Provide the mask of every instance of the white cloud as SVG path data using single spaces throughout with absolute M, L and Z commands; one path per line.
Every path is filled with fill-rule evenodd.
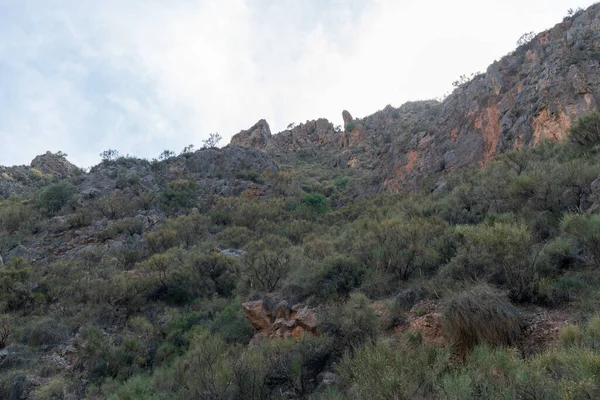
M 74 162 L 86 166 L 97 162 L 99 152 L 108 148 L 145 157 L 155 157 L 164 149 L 180 150 L 189 143 L 199 144 L 211 132 L 219 132 L 227 143 L 231 135 L 250 126 L 260 118 L 266 118 L 276 132 L 290 123 L 324 116 L 339 124 L 343 108 L 358 116 L 365 116 L 390 103 L 397 106 L 408 100 L 430 98 L 444 94 L 460 74 L 486 70 L 487 65 L 513 49 L 521 33 L 546 29 L 561 20 L 567 9 L 590 5 L 592 1 L 576 0 L 487 1 L 347 0 L 208 0 L 190 1 L 128 0 L 82 1 L 33 0 L 0 4 L 0 142 L 4 150 L 0 155 L 0 164 L 28 163 L 30 159 L 48 149 L 66 151 Z

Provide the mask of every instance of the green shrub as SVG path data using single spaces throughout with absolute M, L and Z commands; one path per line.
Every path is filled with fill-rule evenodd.
M 448 350 L 440 348 L 429 348 L 419 344 L 415 345 L 401 344 L 400 348 L 395 348 L 387 342 L 380 341 L 376 343 L 369 343 L 352 353 L 347 353 L 336 369 L 342 384 L 348 395 L 341 398 L 362 399 L 370 398 L 380 399 L 447 398 L 437 391 L 445 372 L 452 365 Z
M 251 239 L 252 235 L 252 231 L 245 227 L 235 226 L 226 228 L 217 235 L 218 242 L 226 247 L 230 247 L 238 249 L 246 245 Z
M 214 320 L 211 326 L 211 332 L 221 336 L 227 343 L 246 343 L 251 339 L 254 333 L 250 326 L 248 321 L 243 313 L 242 308 L 238 302 L 234 302 L 220 312 Z
M 176 230 L 168 227 L 163 228 L 161 227 L 155 231 L 146 233 L 143 236 L 146 242 L 151 253 L 162 253 L 178 244 L 178 234 Z
M 539 265 L 532 238 L 527 226 L 523 224 L 503 222 L 494 222 L 490 224 L 482 224 L 475 226 L 462 226 L 457 229 L 463 240 L 462 244 L 459 248 L 456 255 L 444 269 L 442 274 L 459 280 L 482 280 L 507 288 L 511 299 L 520 302 L 536 301 L 539 291 Z
M 329 210 L 329 206 L 326 199 L 322 194 L 316 193 L 310 193 L 305 195 L 302 199 L 302 206 L 310 212 L 313 212 L 317 214 L 323 214 Z
M 378 317 L 373 310 L 368 305 L 368 301 L 364 295 L 360 293 L 353 293 L 345 305 L 322 309 L 318 317 L 319 321 L 319 326 L 324 333 L 332 337 L 334 348 L 333 347 L 334 356 L 341 356 L 345 351 L 360 347 L 366 342 L 374 342 L 378 331 Z
M 55 215 L 59 211 L 70 201 L 75 193 L 75 187 L 67 182 L 61 182 L 59 183 L 53 184 L 43 189 L 38 195 L 35 203 L 37 208 L 49 216 Z
M 12 324 L 13 326 L 13 320 L 9 314 L 0 314 L 0 349 L 5 348 L 8 343 L 8 338 L 12 335 L 13 329 Z
M 600 266 L 600 215 L 596 214 L 567 214 L 561 223 L 561 229 L 568 235 L 575 240 L 577 244 L 587 252 L 589 261 L 597 266 Z
M 64 343 L 68 337 L 68 329 L 63 325 L 54 319 L 48 317 L 32 321 L 23 327 L 21 331 L 20 338 L 21 343 L 30 345 L 31 346 L 52 346 Z
M 9 372 L 0 374 L 0 398 L 13 400 L 25 399 L 28 394 L 35 384 L 35 382 L 28 376 L 27 371 L 9 371 Z
M 290 248 L 290 242 L 286 239 L 273 235 L 269 235 L 259 241 L 252 241 L 246 248 L 247 252 L 242 259 L 243 266 L 242 271 L 245 279 L 249 287 L 264 292 L 272 292 L 287 275 L 290 267 L 291 255 Z
M 442 260 L 443 237 L 446 232 L 446 223 L 435 218 L 406 218 L 394 218 L 386 219 L 380 222 L 368 222 L 366 234 L 359 236 L 355 247 L 359 257 L 366 265 L 376 267 L 380 266 L 389 272 L 394 274 L 402 280 L 407 280 L 417 270 L 425 272 L 437 266 Z
M 198 187 L 196 182 L 191 180 L 184 180 L 182 179 L 169 182 L 167 187 L 161 193 L 161 201 L 167 211 L 174 212 L 178 212 L 182 210 L 189 209 L 197 206 L 197 193 Z
M 31 210 L 28 206 L 18 203 L 9 203 L 5 206 L 0 208 L 0 230 L 4 230 L 7 234 L 12 235 L 27 225 L 32 215 Z
M 50 380 L 47 384 L 36 391 L 34 398 L 36 400 L 61 400 L 65 398 L 66 392 L 66 383 L 63 377 L 57 377 Z
M 579 118 L 577 122 L 573 124 L 569 130 L 569 138 L 572 142 L 582 146 L 591 146 L 600 143 L 600 112 L 593 112 Z
M 337 189 L 342 191 L 347 189 L 349 185 L 350 179 L 349 177 L 345 176 L 343 177 L 341 177 L 334 180 L 334 185 Z
M 33 304 L 33 299 L 29 288 L 28 281 L 31 275 L 31 266 L 23 258 L 15 257 L 3 267 L 0 265 L 0 312 L 21 310 L 30 308 Z
M 335 257 L 329 257 L 324 260 L 324 269 L 316 285 L 316 295 L 321 299 L 327 300 L 333 298 L 346 296 L 355 288 L 360 286 L 364 278 L 365 272 L 355 260 L 346 257 L 339 256 Z
M 456 296 L 446 304 L 444 312 L 444 331 L 447 338 L 453 345 L 457 352 L 464 357 L 467 353 L 477 345 L 484 344 L 495 346 L 509 345 L 515 343 L 521 332 L 523 322 L 517 310 L 503 297 L 488 287 L 482 285 Z

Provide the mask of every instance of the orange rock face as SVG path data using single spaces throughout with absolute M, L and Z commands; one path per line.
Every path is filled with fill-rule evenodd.
M 571 119 L 563 110 L 554 115 L 550 114 L 549 109 L 545 109 L 532 121 L 534 142 L 536 145 L 544 139 L 549 139 L 555 141 L 564 141 L 566 138 L 568 129 L 571 125 Z
M 317 315 L 315 310 L 301 304 L 298 304 L 290 308 L 286 301 L 280 302 L 270 309 L 263 300 L 257 300 L 243 303 L 242 307 L 246 317 L 255 331 L 257 337 L 272 338 L 292 338 L 299 342 L 305 334 L 318 335 L 318 330 Z

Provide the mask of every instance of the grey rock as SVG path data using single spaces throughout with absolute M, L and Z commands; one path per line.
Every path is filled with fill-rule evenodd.
M 225 255 L 223 256 L 234 257 L 239 258 L 244 256 L 246 253 L 246 251 L 238 249 L 225 249 L 220 251 L 220 254 Z
M 7 262 L 16 257 L 21 257 L 29 261 L 35 260 L 39 253 L 36 249 L 28 248 L 21 244 L 18 245 L 6 254 L 6 260 Z

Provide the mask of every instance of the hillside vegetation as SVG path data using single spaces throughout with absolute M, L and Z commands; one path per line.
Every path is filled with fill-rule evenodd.
M 600 226 L 598 188 L 600 132 L 588 122 L 599 117 L 595 114 L 584 118 L 570 130 L 573 141 L 560 144 L 547 141 L 536 147 L 501 154 L 482 168 L 463 169 L 434 191 L 383 194 L 338 208 L 331 204 L 352 188 L 352 178 L 321 176 L 309 178 L 310 171 L 299 169 L 261 174 L 253 179 L 271 187 L 272 194 L 256 197 L 247 191 L 236 197 L 197 197 L 197 186 L 183 180 L 170 181 L 158 194 L 143 190 L 141 179 L 126 175 L 107 196 L 89 199 L 77 195 L 78 175 L 54 182 L 46 181 L 30 195 L 15 195 L 0 203 L 1 239 L 5 265 L 0 268 L 0 347 L 0 398 L 74 398 L 163 399 L 172 398 L 306 398 L 594 398 L 600 396 L 599 371 L 600 317 L 595 315 L 599 305 Z M 241 308 L 242 301 L 273 298 L 304 304 L 316 311 L 319 335 L 305 334 L 296 339 L 252 339 L 254 333 Z M 439 315 L 442 345 L 409 328 L 410 317 Z M 85 239 L 87 245 L 76 255 L 59 248 L 54 255 L 44 255 L 31 249 L 67 237 Z M 566 315 L 555 331 L 543 332 L 546 345 L 527 339 L 536 333 L 535 315 Z M 122 158 L 104 162 L 104 168 L 124 171 L 138 160 Z M 296 183 L 313 179 L 310 189 Z M 23 254 L 9 252 L 20 244 Z M 244 250 L 232 255 L 224 248 Z
M 188 145 L 179 155 L 167 149 L 154 161 L 120 155 L 113 149 L 102 152 L 102 162 L 85 172 L 67 161 L 66 153 L 46 153 L 35 158 L 29 166 L 0 167 L 0 399 L 514 399 L 600 399 L 600 134 L 600 23 L 599 4 L 572 13 L 548 32 L 524 35 L 515 51 L 491 65 L 485 73 L 461 78 L 446 100 L 412 102 L 357 119 L 344 110 L 344 126 L 336 127 L 325 119 L 305 122 L 272 136 L 265 119 L 234 136 L 230 145 L 216 149 L 220 135 L 212 134 L 199 151 Z

